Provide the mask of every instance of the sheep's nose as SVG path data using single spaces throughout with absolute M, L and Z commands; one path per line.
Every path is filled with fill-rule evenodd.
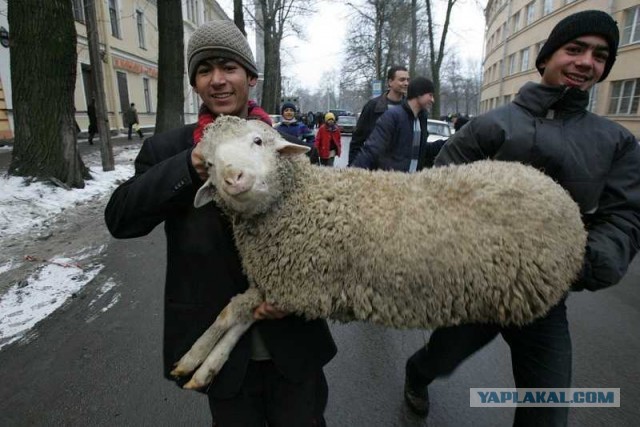
M 224 172 L 223 176 L 225 187 L 226 192 L 233 195 L 242 193 L 248 191 L 251 187 L 254 180 L 250 178 L 248 174 L 243 173 L 243 171 L 239 169 L 235 168 L 227 168 Z

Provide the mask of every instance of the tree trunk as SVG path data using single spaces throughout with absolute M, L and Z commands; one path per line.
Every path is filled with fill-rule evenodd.
M 243 9 L 243 0 L 234 0 L 234 23 L 246 37 L 247 34 L 245 29 L 245 25 Z
M 156 119 L 155 132 L 158 133 L 184 125 L 184 77 L 185 73 L 184 60 L 184 39 L 181 0 L 164 0 L 157 3 L 157 18 L 159 35 L 158 80 L 158 105 Z
M 417 0 L 411 0 L 411 45 L 409 65 L 409 75 L 415 77 L 416 75 L 417 49 L 417 41 L 418 37 L 417 26 Z
M 85 0 L 86 29 L 90 56 L 92 85 L 95 91 L 92 95 L 95 99 L 97 125 L 100 138 L 100 146 L 103 171 L 114 171 L 115 165 L 110 136 L 110 129 L 106 104 L 106 96 L 104 88 L 104 75 L 102 67 L 102 57 L 100 53 L 96 8 L 96 0 Z
M 8 19 L 11 31 L 11 67 L 15 131 L 14 145 L 9 174 L 47 179 L 55 178 L 70 187 L 84 188 L 84 178 L 91 178 L 77 151 L 77 137 L 74 113 L 74 93 L 77 67 L 76 34 L 71 2 L 67 0 L 8 0 Z

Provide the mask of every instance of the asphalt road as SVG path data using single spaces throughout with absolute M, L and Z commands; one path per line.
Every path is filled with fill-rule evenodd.
M 77 295 L 51 316 L 37 325 L 27 339 L 0 349 L 0 426 L 207 426 L 210 422 L 206 400 L 196 392 L 182 391 L 161 377 L 162 308 L 165 247 L 162 227 L 158 228 L 147 237 L 122 241 L 111 239 L 99 260 L 106 268 Z M 326 418 L 329 426 L 507 426 L 512 424 L 513 408 L 469 408 L 469 387 L 513 387 L 508 347 L 500 338 L 472 357 L 446 380 L 437 381 L 430 387 L 432 407 L 428 420 L 421 420 L 408 413 L 402 402 L 404 362 L 429 337 L 426 331 L 398 331 L 360 323 L 331 325 L 340 352 L 326 368 L 330 389 Z M 568 301 L 574 352 L 573 387 L 613 387 L 621 389 L 621 408 L 573 408 L 570 413 L 570 426 L 636 426 L 640 417 L 640 333 L 640 260 L 636 259 L 624 281 L 614 288 L 596 293 L 573 294 Z M 115 285 L 98 300 L 107 283 Z

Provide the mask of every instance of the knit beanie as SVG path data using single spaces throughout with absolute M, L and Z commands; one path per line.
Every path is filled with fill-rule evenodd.
M 286 102 L 281 105 L 281 114 L 283 114 L 286 109 L 292 109 L 295 113 L 296 111 L 296 105 L 290 102 Z
M 329 112 L 325 114 L 324 118 L 325 122 L 329 121 L 330 120 L 334 120 L 335 122 L 335 115 L 331 112 Z
M 619 31 L 616 23 L 608 13 L 598 10 L 587 10 L 570 15 L 558 22 L 551 32 L 547 40 L 541 49 L 536 59 L 536 67 L 542 76 L 545 67 L 541 67 L 541 63 L 553 55 L 559 49 L 566 44 L 584 35 L 597 35 L 603 37 L 607 43 L 609 48 L 609 55 L 602 75 L 599 82 L 605 80 L 615 62 L 619 41 Z
M 235 61 L 242 65 L 250 76 L 258 77 L 257 67 L 250 47 L 246 38 L 233 22 L 228 20 L 217 20 L 208 22 L 197 28 L 194 33 L 190 37 L 187 50 L 188 69 L 191 86 L 195 85 L 195 75 L 197 68 L 201 61 L 211 58 L 217 57 L 224 58 Z
M 422 77 L 417 77 L 410 80 L 407 91 L 407 99 L 413 99 L 428 93 L 434 93 L 435 89 L 433 83 L 429 79 Z

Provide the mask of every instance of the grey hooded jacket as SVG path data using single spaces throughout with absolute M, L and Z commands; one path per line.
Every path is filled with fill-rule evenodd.
M 582 275 L 573 285 L 574 290 L 586 289 L 595 290 L 616 284 L 624 275 L 640 244 L 640 147 L 634 136 L 622 126 L 587 111 L 589 93 L 574 88 L 546 86 L 534 83 L 528 83 L 523 86 L 513 102 L 477 117 L 455 134 L 442 149 L 435 161 L 436 166 L 473 162 L 482 159 L 517 161 L 533 166 L 550 176 L 566 189 L 579 206 L 588 232 L 587 250 Z

